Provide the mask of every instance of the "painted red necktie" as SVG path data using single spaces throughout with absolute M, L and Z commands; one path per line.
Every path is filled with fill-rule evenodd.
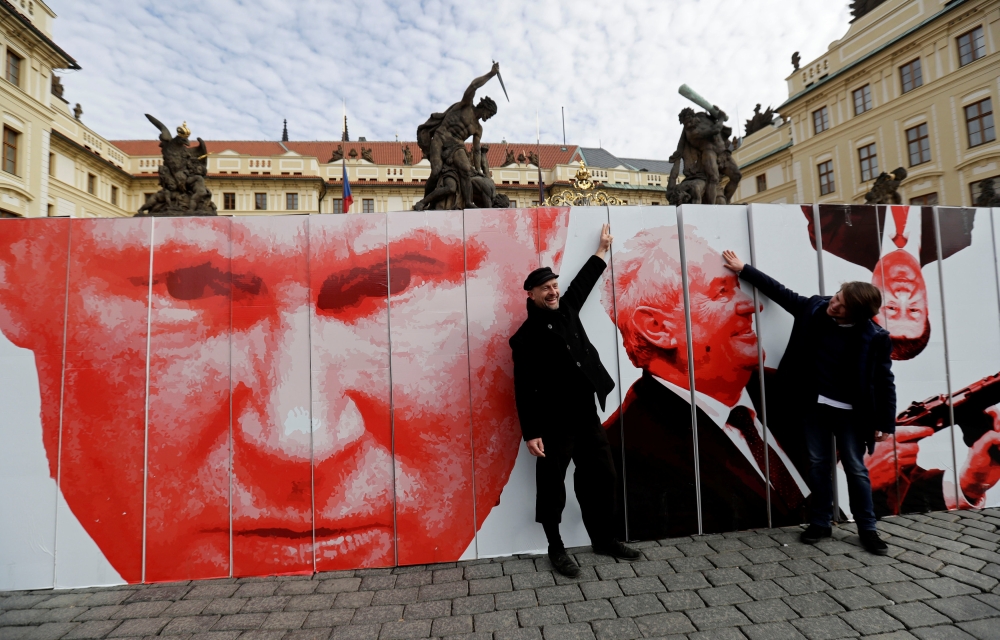
M 771 485 L 780 498 L 789 509 L 795 509 L 803 502 L 804 496 L 781 459 L 769 442 L 770 464 L 765 467 L 765 444 L 754 423 L 755 414 L 753 410 L 743 406 L 737 406 L 731 410 L 727 423 L 739 430 L 747 442 L 760 470 L 768 469 Z
M 904 206 L 893 206 L 890 207 L 895 225 L 896 232 L 892 239 L 895 245 L 901 249 L 906 245 L 907 240 L 903 233 L 905 230 L 908 211 L 910 207 Z

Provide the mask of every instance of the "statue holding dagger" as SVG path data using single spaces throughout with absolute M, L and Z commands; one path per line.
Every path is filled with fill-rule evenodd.
M 450 106 L 445 112 L 432 114 L 428 120 L 417 128 L 417 143 L 431 165 L 431 172 L 425 186 L 425 197 L 413 207 L 420 210 L 443 206 L 447 208 L 475 208 L 473 179 L 482 176 L 481 141 L 483 131 L 481 121 L 486 121 L 497 113 L 497 104 L 487 96 L 481 99 L 477 105 L 473 103 L 476 91 L 483 86 L 494 76 L 499 77 L 499 63 L 494 62 L 490 72 L 473 80 L 464 93 L 461 101 Z M 464 143 L 471 135 L 472 139 L 471 159 Z

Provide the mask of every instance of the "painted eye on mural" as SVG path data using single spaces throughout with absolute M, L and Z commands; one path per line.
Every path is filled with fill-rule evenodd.
M 176 269 L 168 272 L 162 277 L 169 295 L 175 299 L 185 301 L 196 300 L 212 296 L 229 294 L 229 274 L 207 263 L 201 265 Z
M 386 267 L 384 263 L 367 267 L 356 267 L 331 274 L 324 281 L 320 288 L 316 302 L 317 310 L 333 313 L 355 307 L 367 299 L 385 299 L 388 293 Z M 394 288 L 407 286 L 409 282 L 409 272 L 396 269 L 392 274 Z

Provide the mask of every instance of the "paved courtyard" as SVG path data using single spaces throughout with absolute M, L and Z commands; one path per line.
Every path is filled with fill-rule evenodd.
M 583 569 L 580 578 L 568 579 L 554 573 L 545 557 L 524 556 L 426 566 L 322 573 L 314 576 L 232 579 L 92 589 L 0 593 L 0 640 L 64 640 L 164 636 L 177 640 L 396 640 L 427 637 L 478 640 L 623 640 L 649 637 L 770 640 L 801 638 L 824 640 L 857 637 L 893 639 L 1000 639 L 1000 509 L 971 513 L 938 513 L 891 518 L 878 523 L 891 548 L 888 558 L 864 553 L 851 524 L 834 529 L 834 538 L 814 546 L 798 543 L 798 527 L 638 543 L 645 557 L 636 562 L 618 562 L 584 548 L 570 550 Z

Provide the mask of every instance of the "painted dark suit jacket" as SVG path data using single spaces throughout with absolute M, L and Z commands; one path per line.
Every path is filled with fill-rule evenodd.
M 848 261 L 873 271 L 881 256 L 882 233 L 889 210 L 889 206 L 853 205 L 821 205 L 819 214 L 823 250 Z M 975 213 L 975 209 L 965 208 L 939 208 L 942 257 L 946 258 L 970 245 Z M 921 207 L 921 244 L 919 254 L 919 262 L 922 267 L 938 259 L 937 244 L 932 207 Z M 812 246 L 816 249 L 816 235 L 812 206 L 802 206 L 803 212 L 808 221 L 808 229 Z
M 644 540 L 689 535 L 698 531 L 691 411 L 691 403 L 645 372 L 630 388 L 619 410 L 605 422 L 616 463 L 619 480 L 619 504 L 627 504 L 627 513 L 617 519 L 621 523 L 628 522 L 628 538 Z M 716 423 L 699 409 L 697 413 L 701 487 L 703 531 L 708 533 L 768 527 L 765 483 L 754 467 Z M 776 440 L 805 478 L 808 464 L 802 433 L 769 423 L 770 437 Z M 796 509 L 788 508 L 772 490 L 772 522 L 775 527 L 804 521 L 803 504 Z M 746 387 L 759 417 L 762 417 L 758 375 L 754 374 Z

